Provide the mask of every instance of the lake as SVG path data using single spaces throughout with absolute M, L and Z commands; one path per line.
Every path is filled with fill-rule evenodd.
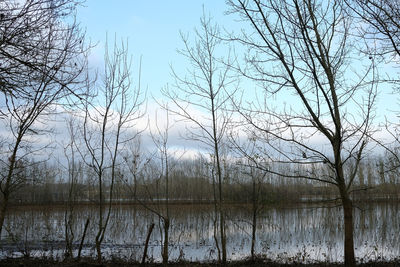
M 336 262 L 343 262 L 343 231 L 342 227 L 343 215 L 340 207 L 327 208 L 304 204 L 292 207 L 267 207 L 259 215 L 257 231 L 256 253 L 280 262 L 290 262 L 294 260 L 305 262 L 323 261 Z M 62 257 L 65 245 L 64 239 L 65 227 L 64 208 L 60 206 L 56 207 L 43 206 L 25 207 L 11 208 L 7 216 L 1 242 L 1 257 L 16 257 L 21 255 Z M 161 261 L 160 253 L 162 236 L 160 231 L 161 223 L 155 215 L 142 207 L 133 205 L 114 205 L 102 248 L 104 257 L 109 258 L 116 257 L 133 260 L 140 260 L 149 226 L 153 221 L 156 225 L 150 239 L 148 255 L 152 261 Z M 399 203 L 384 203 L 364 204 L 354 210 L 355 218 L 355 250 L 357 261 L 388 260 L 398 258 L 400 254 L 400 232 Z M 170 260 L 210 261 L 218 258 L 214 242 L 214 209 L 212 205 L 173 205 L 170 209 Z M 248 206 L 227 206 L 227 255 L 230 260 L 241 259 L 250 255 L 251 239 L 251 213 Z M 90 223 L 82 255 L 95 257 L 94 243 L 98 219 L 96 206 L 76 206 L 74 226 L 76 254 L 86 219 L 90 217 Z

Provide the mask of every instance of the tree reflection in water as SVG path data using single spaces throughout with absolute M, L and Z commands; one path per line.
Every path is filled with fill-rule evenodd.
M 284 262 L 293 260 L 305 262 L 322 261 L 335 262 L 343 260 L 343 247 L 342 213 L 340 208 L 323 208 L 302 205 L 288 208 L 266 208 L 260 217 L 257 233 L 256 252 L 268 258 Z M 19 207 L 9 212 L 6 221 L 6 227 L 1 240 L 2 248 L 1 257 L 22 255 L 39 256 L 62 256 L 64 251 L 64 210 L 60 207 Z M 357 261 L 382 260 L 396 259 L 400 254 L 400 220 L 397 212 L 399 207 L 397 203 L 364 204 L 362 209 L 355 209 L 355 240 Z M 148 253 L 151 259 L 161 262 L 161 236 L 157 218 L 147 211 L 137 206 L 121 205 L 113 208 L 110 224 L 102 247 L 105 257 L 117 257 L 134 260 L 140 260 L 146 236 L 148 225 L 155 221 L 156 227 L 152 234 Z M 182 259 L 197 261 L 209 261 L 218 258 L 214 245 L 213 212 L 212 206 L 200 205 L 174 205 L 171 209 L 170 258 L 172 261 Z M 233 206 L 227 210 L 227 245 L 229 260 L 240 259 L 250 255 L 251 239 L 251 213 L 245 207 Z M 86 218 L 91 217 L 90 223 L 96 222 L 96 206 L 79 206 L 77 210 L 77 220 L 74 226 L 77 238 L 82 235 Z M 85 247 L 82 256 L 94 255 L 95 226 L 90 225 L 85 242 Z M 78 252 L 79 240 L 76 240 L 74 253 Z

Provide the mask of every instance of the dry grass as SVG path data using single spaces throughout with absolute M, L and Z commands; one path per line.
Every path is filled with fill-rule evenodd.
M 30 266 L 39 267 L 60 266 L 64 267 L 87 266 L 99 267 L 100 266 L 108 267 L 137 266 L 144 266 L 135 262 L 130 262 L 119 260 L 106 261 L 101 264 L 92 259 L 84 259 L 78 262 L 76 261 L 62 261 L 62 262 L 51 259 L 25 258 L 10 258 L 6 259 L 0 260 L 0 266 L 5 267 L 19 267 Z M 170 266 L 254 266 L 252 267 L 261 266 L 279 267 L 292 266 L 314 267 L 321 266 L 344 266 L 344 264 L 321 263 L 305 264 L 297 262 L 282 264 L 263 259 L 258 259 L 254 261 L 247 260 L 235 261 L 230 262 L 226 265 L 222 265 L 216 262 L 207 263 L 191 262 L 172 262 L 167 265 Z M 357 266 L 374 267 L 396 267 L 400 266 L 400 261 L 395 261 L 393 262 L 371 262 L 360 264 Z M 166 266 L 160 263 L 148 263 L 145 266 Z

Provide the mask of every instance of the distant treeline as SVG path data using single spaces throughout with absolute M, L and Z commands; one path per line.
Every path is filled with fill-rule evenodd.
M 225 164 L 223 189 L 225 202 L 251 203 L 255 195 L 253 189 L 257 188 L 257 201 L 266 204 L 272 204 L 302 202 L 334 200 L 339 196 L 335 186 L 305 179 L 281 177 L 258 170 L 257 175 L 252 177 L 247 171 L 248 167 L 236 163 L 234 164 Z M 58 204 L 70 201 L 69 194 L 73 195 L 72 201 L 76 203 L 97 203 L 99 199 L 98 186 L 89 168 L 82 163 L 77 163 L 74 169 L 77 178 L 75 184 L 68 183 L 68 172 L 60 166 L 42 162 L 20 167 L 18 174 L 23 182 L 19 186 L 19 190 L 12 195 L 12 204 Z M 207 164 L 201 159 L 194 160 L 183 160 L 176 162 L 174 170 L 170 173 L 168 198 L 171 203 L 193 202 L 208 203 L 214 200 L 215 184 L 211 175 L 207 170 Z M 163 202 L 166 198 L 165 191 L 165 180 L 157 176 L 157 167 L 151 163 L 149 168 L 143 168 L 136 180 L 120 165 L 118 177 L 114 184 L 113 203 L 134 203 L 138 202 L 155 203 Z M 387 200 L 400 198 L 400 181 L 397 171 L 387 172 L 381 172 L 385 163 L 382 158 L 365 161 L 360 166 L 353 188 L 352 196 L 354 200 Z M 106 184 L 102 194 L 106 200 L 109 193 L 109 185 Z M 295 170 L 288 169 L 287 173 L 295 172 Z

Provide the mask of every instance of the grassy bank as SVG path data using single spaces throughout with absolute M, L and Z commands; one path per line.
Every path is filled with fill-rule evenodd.
M 123 266 L 166 266 L 160 263 L 147 263 L 143 265 L 137 262 L 132 262 L 116 259 L 109 261 L 104 261 L 103 263 L 99 263 L 91 259 L 84 259 L 80 261 L 58 261 L 51 259 L 25 258 L 11 258 L 0 260 L 0 266 L 5 267 L 11 267 L 34 266 L 36 267 L 61 266 L 65 267 L 86 266 L 122 267 Z M 218 264 L 217 262 L 204 263 L 194 262 L 172 262 L 167 265 L 170 266 L 269 266 L 273 267 L 296 266 L 312 267 L 323 266 L 344 266 L 344 264 L 338 263 L 324 263 L 324 262 L 308 264 L 304 264 L 300 262 L 284 263 L 279 263 L 264 259 L 258 259 L 254 261 L 248 260 L 233 261 L 229 262 L 225 265 Z M 385 262 L 373 262 L 361 263 L 356 266 L 396 267 L 400 265 L 400 261 Z

